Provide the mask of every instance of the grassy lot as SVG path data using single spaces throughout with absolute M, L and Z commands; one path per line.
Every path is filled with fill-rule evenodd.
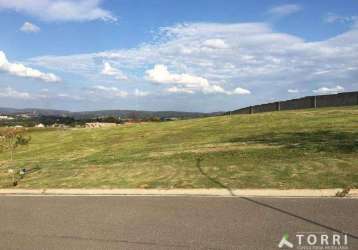
M 9 187 L 11 183 L 7 170 L 9 166 L 30 168 L 33 170 L 19 181 L 18 188 L 90 188 L 202 188 L 219 187 L 242 188 L 323 188 L 358 186 L 358 106 L 352 107 L 266 113 L 250 115 L 237 115 L 229 117 L 217 117 L 161 123 L 152 123 L 122 126 L 115 128 L 55 130 L 31 130 L 32 140 L 30 144 L 18 150 L 15 157 L 16 161 L 11 164 L 8 160 L 8 155 L 4 153 L 0 154 L 0 188 Z

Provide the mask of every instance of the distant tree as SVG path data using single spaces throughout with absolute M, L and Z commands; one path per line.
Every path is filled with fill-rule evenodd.
M 25 138 L 25 134 L 26 130 L 19 128 L 7 128 L 9 129 L 0 130 L 0 152 L 3 151 L 8 151 L 10 154 L 10 158 L 11 162 L 13 160 L 15 151 L 19 146 L 26 145 L 30 142 L 31 138 L 30 136 Z
M 128 119 L 135 121 L 139 120 L 137 112 L 133 111 L 134 112 L 130 112 L 128 115 Z
M 38 123 L 41 123 L 47 126 L 55 124 L 64 124 L 68 126 L 75 126 L 76 121 L 75 120 L 75 119 L 71 117 L 53 116 L 42 116 L 36 119 Z
M 151 117 L 149 120 L 149 121 L 156 122 L 160 122 L 161 121 L 160 117 L 154 116 L 155 117 Z
M 101 119 L 101 122 L 115 123 L 119 123 L 119 122 L 118 118 L 111 116 L 107 117 L 105 117 Z

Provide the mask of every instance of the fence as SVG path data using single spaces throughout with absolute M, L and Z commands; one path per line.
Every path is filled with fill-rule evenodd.
M 231 114 L 248 114 L 265 112 L 285 110 L 305 109 L 310 108 L 330 107 L 358 105 L 358 91 L 353 92 L 348 92 L 329 95 L 325 95 L 311 96 L 295 99 L 264 104 L 252 106 L 232 111 Z

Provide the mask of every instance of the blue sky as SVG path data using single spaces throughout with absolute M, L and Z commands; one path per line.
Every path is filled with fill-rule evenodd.
M 0 0 L 0 107 L 30 107 L 79 110 L 122 109 L 202 111 L 207 112 L 234 109 L 254 104 L 309 95 L 358 90 L 358 5 L 356 1 L 275 1 L 183 0 L 179 1 L 149 0 L 75 0 Z

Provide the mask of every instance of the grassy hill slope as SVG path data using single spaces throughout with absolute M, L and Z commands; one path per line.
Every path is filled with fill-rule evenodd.
M 277 112 L 248 115 L 237 115 L 229 117 L 216 117 L 161 123 L 151 123 L 121 126 L 113 128 L 56 130 L 31 130 L 32 140 L 30 144 L 16 152 L 16 162 L 9 163 L 7 154 L 0 154 L 0 187 L 8 187 L 10 183 L 7 171 L 9 165 L 34 169 L 20 181 L 18 187 L 44 188 L 49 187 L 60 187 L 87 188 L 91 187 L 114 188 L 200 188 L 220 187 L 241 188 L 324 188 L 358 186 L 358 106 L 353 107 Z

